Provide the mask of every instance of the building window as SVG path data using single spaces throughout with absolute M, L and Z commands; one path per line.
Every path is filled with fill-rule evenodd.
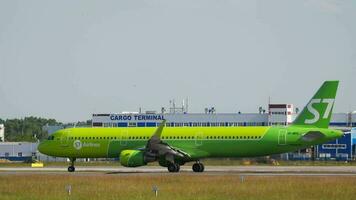
M 323 144 L 322 147 L 324 149 L 346 149 L 346 144 Z
M 9 157 L 9 153 L 7 152 L 5 152 L 5 157 Z
M 113 127 L 113 124 L 111 123 L 104 123 L 104 127 Z
M 126 122 L 121 122 L 116 125 L 119 127 L 127 127 L 128 125 L 128 123 Z
M 134 122 L 130 122 L 129 124 L 128 122 L 128 127 L 136 127 L 137 125 L 138 124 Z
M 22 157 L 22 152 L 18 152 L 18 157 Z
M 103 123 L 99 122 L 95 122 L 91 125 L 93 125 L 93 127 L 102 127 L 103 125 Z
M 146 122 L 146 126 L 149 127 L 156 127 L 156 123 L 154 122 Z
M 145 122 L 138 122 L 137 125 L 139 127 L 145 127 Z

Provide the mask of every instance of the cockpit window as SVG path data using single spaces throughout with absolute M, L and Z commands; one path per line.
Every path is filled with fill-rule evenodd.
M 48 140 L 54 140 L 54 136 L 50 136 L 49 135 Z

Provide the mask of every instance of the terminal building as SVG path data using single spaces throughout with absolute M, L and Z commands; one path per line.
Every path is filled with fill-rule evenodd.
M 269 104 L 267 113 L 262 110 L 258 113 L 217 113 L 213 112 L 197 113 L 162 113 L 158 114 L 154 112 L 144 113 L 134 113 L 112 114 L 93 114 L 92 119 L 92 127 L 156 127 L 163 119 L 167 120 L 167 126 L 175 127 L 188 126 L 257 126 L 268 126 L 281 125 L 283 126 L 291 124 L 298 114 L 294 109 L 292 104 Z M 331 119 L 330 126 L 340 129 L 350 130 L 350 127 L 356 126 L 356 113 L 334 113 Z

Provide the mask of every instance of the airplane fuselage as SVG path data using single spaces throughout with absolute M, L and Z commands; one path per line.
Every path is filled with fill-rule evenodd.
M 261 156 L 293 151 L 313 145 L 327 142 L 336 138 L 343 134 L 339 131 L 329 129 L 294 127 L 165 127 L 160 139 L 169 145 L 185 152 L 190 155 L 191 160 L 210 157 L 250 157 Z M 53 138 L 43 143 L 39 146 L 39 150 L 46 149 L 46 154 L 59 157 L 86 158 L 118 158 L 122 150 L 131 149 L 143 149 L 152 135 L 156 128 L 74 128 L 60 130 L 53 135 Z M 311 132 L 316 132 L 321 133 L 318 137 L 307 140 L 302 137 Z

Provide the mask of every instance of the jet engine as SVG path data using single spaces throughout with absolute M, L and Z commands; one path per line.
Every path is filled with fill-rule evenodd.
M 156 158 L 154 154 L 151 155 L 150 153 L 138 150 L 123 150 L 120 154 L 120 164 L 126 167 L 136 167 L 145 165 L 149 162 L 153 162 L 156 161 Z
M 137 167 L 142 166 L 147 164 L 147 162 L 145 162 L 145 159 L 144 152 L 139 150 L 123 150 L 120 154 L 120 161 L 121 165 L 125 166 L 126 167 Z

